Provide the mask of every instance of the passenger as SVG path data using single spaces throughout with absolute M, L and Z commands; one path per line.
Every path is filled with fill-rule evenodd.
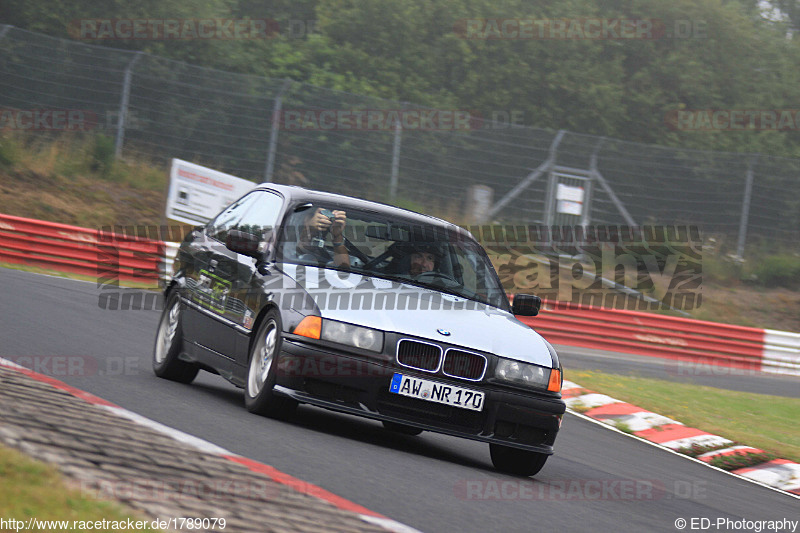
M 310 255 L 322 263 L 328 263 L 332 261 L 335 267 L 350 266 L 350 256 L 344 241 L 344 229 L 346 225 L 346 212 L 340 210 L 332 211 L 319 207 L 309 211 L 304 220 L 300 233 L 297 248 L 297 256 Z M 330 235 L 331 247 L 326 246 L 327 236 Z

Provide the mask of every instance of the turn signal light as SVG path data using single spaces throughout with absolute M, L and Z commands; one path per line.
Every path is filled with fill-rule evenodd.
M 314 339 L 320 339 L 321 335 L 321 327 L 322 319 L 318 316 L 306 316 L 293 331 L 294 334 Z
M 561 374 L 560 370 L 556 369 L 551 369 L 550 377 L 547 389 L 548 391 L 557 392 L 561 391 Z

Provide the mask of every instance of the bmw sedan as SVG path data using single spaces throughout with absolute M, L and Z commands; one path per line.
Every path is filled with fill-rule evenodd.
M 551 454 L 566 406 L 560 397 L 563 374 L 557 353 L 545 339 L 514 317 L 537 315 L 541 300 L 533 295 L 516 294 L 511 305 L 486 252 L 468 231 L 446 221 L 379 203 L 295 187 L 263 183 L 232 204 L 206 225 L 194 229 L 179 247 L 156 336 L 152 368 L 157 376 L 189 384 L 201 369 L 217 374 L 244 390 L 245 407 L 252 412 L 273 417 L 289 417 L 299 402 L 381 421 L 388 430 L 412 435 L 430 431 L 489 443 L 492 462 L 499 471 L 526 476 L 537 474 Z

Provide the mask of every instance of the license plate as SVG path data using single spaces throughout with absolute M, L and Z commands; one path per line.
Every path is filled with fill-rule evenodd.
M 484 393 L 460 387 L 395 373 L 390 384 L 390 392 L 405 396 L 461 408 L 477 411 L 481 411 L 484 403 Z

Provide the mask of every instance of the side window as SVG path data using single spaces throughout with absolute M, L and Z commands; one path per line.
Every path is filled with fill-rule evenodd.
M 266 230 L 273 229 L 277 223 L 279 214 L 284 200 L 276 194 L 264 191 L 258 191 L 252 194 L 256 196 L 255 201 L 249 203 L 243 216 L 236 222 L 235 227 L 238 230 L 249 233 L 259 238 L 259 240 L 264 240 L 266 235 Z
M 246 212 L 257 200 L 259 192 L 255 191 L 248 194 L 238 200 L 229 206 L 212 221 L 208 224 L 207 229 L 208 234 L 213 238 L 222 242 L 225 242 L 229 230 L 234 228 Z

